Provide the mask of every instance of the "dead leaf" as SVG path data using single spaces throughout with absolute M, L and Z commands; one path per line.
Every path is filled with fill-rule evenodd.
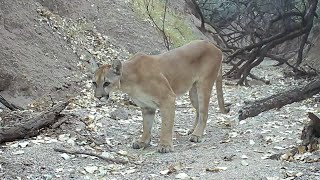
M 230 138 L 226 138 L 220 141 L 221 144 L 230 142 L 232 140 Z
M 298 146 L 298 153 L 301 154 L 305 153 L 306 151 L 306 147 L 304 146 Z
M 174 131 L 177 132 L 177 134 L 182 135 L 180 136 L 184 136 L 188 135 L 189 130 L 187 129 L 179 128 Z
M 183 166 L 181 162 L 179 162 L 175 164 L 169 166 L 168 168 L 171 172 L 175 172 L 180 170 L 183 169 Z
M 277 150 L 282 150 L 287 149 L 285 147 L 277 146 L 272 147 Z
M 183 166 L 181 162 L 178 162 L 178 163 L 170 165 L 167 170 L 160 171 L 160 174 L 165 175 L 170 174 L 174 172 L 176 172 L 184 168 L 183 167 Z
M 126 156 L 128 155 L 128 152 L 123 150 L 119 150 L 118 153 L 119 155 Z
M 277 177 L 266 177 L 267 180 L 279 180 L 283 178 Z
M 18 151 L 12 152 L 13 155 L 19 155 L 24 154 L 24 151 L 20 150 Z
M 228 156 L 224 156 L 223 159 L 225 161 L 232 161 L 232 158 L 236 155 L 230 155 Z

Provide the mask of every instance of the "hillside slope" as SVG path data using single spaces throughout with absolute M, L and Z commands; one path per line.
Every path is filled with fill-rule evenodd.
M 125 48 L 131 53 L 142 51 L 147 53 L 161 50 L 163 47 L 156 31 L 147 22 L 143 22 L 140 18 L 135 16 L 126 1 L 110 1 L 101 0 L 93 1 L 81 0 L 77 1 L 51 0 L 36 0 L 24 1 L 12 0 L 12 1 L 0 1 L 0 47 L 3 51 L 0 51 L 0 94 L 9 100 L 21 106 L 25 106 L 33 101 L 43 98 L 49 98 L 48 95 L 52 96 L 54 100 L 60 100 L 68 96 L 75 96 L 79 90 L 80 77 L 82 72 L 77 66 L 79 58 L 75 54 L 67 42 L 59 34 L 52 31 L 50 25 L 43 22 L 37 10 L 40 8 L 47 8 L 53 13 L 66 19 L 70 19 L 77 20 L 84 17 L 94 25 L 99 33 L 105 35 L 116 44 Z

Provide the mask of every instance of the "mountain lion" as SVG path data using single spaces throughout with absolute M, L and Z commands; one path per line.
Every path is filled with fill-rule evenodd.
M 205 128 L 208 116 L 208 107 L 211 93 L 214 82 L 216 82 L 216 86 L 219 108 L 222 113 L 227 113 L 224 104 L 222 85 L 222 53 L 216 46 L 209 42 L 204 40 L 197 40 L 188 44 L 159 55 L 148 55 L 140 53 L 136 54 L 127 61 L 123 63 L 116 59 L 111 66 L 107 64 L 98 67 L 96 63 L 93 63 L 94 76 L 93 78 L 94 96 L 99 99 L 103 97 L 109 99 L 109 94 L 113 89 L 118 88 L 129 95 L 142 110 L 143 120 L 143 133 L 139 140 L 133 142 L 132 147 L 136 149 L 149 146 L 151 138 L 151 131 L 155 115 L 156 108 L 160 109 L 162 121 L 158 151 L 162 153 L 173 151 L 173 142 L 172 142 L 175 113 L 175 103 L 176 97 L 182 95 L 188 91 L 192 105 L 196 110 L 196 118 L 193 127 L 189 131 L 191 135 L 190 141 L 195 142 L 200 142 Z

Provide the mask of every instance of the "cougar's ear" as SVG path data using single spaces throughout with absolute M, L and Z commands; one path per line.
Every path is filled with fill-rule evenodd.
M 114 60 L 111 67 L 112 71 L 117 75 L 121 75 L 122 68 L 122 64 L 120 60 Z

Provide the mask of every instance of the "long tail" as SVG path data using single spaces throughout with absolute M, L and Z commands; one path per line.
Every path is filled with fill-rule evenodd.
M 224 113 L 228 113 L 228 110 L 225 108 L 223 95 L 222 82 L 222 61 L 220 67 L 216 82 L 216 87 L 218 102 L 219 107 L 221 112 Z

